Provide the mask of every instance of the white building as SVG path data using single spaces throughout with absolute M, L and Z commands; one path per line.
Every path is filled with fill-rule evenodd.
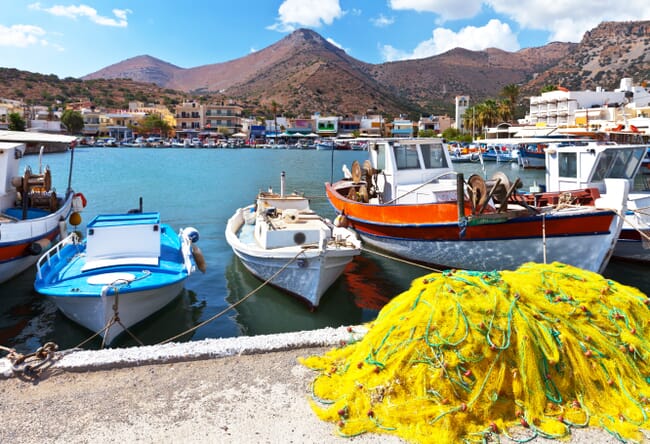
M 462 96 L 455 96 L 455 128 L 462 131 L 464 129 L 463 124 L 463 117 L 465 113 L 469 106 L 470 100 L 469 96 L 464 95 Z
M 615 122 L 617 114 L 623 108 L 646 107 L 650 101 L 650 94 L 645 87 L 632 85 L 632 78 L 623 78 L 619 88 L 609 92 L 599 87 L 594 91 L 570 91 L 565 88 L 561 88 L 530 98 L 530 111 L 527 117 L 527 123 L 537 126 L 556 127 L 573 127 L 577 126 L 592 127 L 598 122 L 598 126 L 602 127 L 604 122 Z

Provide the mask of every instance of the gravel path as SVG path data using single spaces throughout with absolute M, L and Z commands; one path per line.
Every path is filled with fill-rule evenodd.
M 349 439 L 338 437 L 334 425 L 319 420 L 309 406 L 309 385 L 315 374 L 297 362 L 297 357 L 326 352 L 329 342 L 337 343 L 351 334 L 342 328 L 244 339 L 210 340 L 162 346 L 69 353 L 45 371 L 35 382 L 7 376 L 7 359 L 0 359 L 0 443 L 255 443 L 403 443 L 394 436 L 368 434 Z M 569 443 L 612 443 L 619 442 L 600 430 L 576 430 Z M 537 438 L 536 443 L 555 442 Z

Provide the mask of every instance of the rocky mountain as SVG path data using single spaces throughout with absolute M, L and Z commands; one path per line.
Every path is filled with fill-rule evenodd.
M 605 22 L 585 34 L 580 42 L 556 65 L 532 79 L 526 86 L 528 91 L 534 91 L 545 85 L 560 85 L 573 90 L 594 90 L 598 85 L 606 89 L 613 89 L 619 86 L 621 78 L 628 77 L 639 83 L 650 80 L 650 21 L 635 21 L 633 22 Z
M 314 31 L 301 28 L 267 48 L 231 61 L 185 69 L 167 63 L 149 56 L 140 56 L 115 64 L 84 77 L 86 79 L 126 78 L 154 83 L 162 87 L 198 94 L 211 94 L 217 92 L 268 110 L 275 101 L 281 111 L 290 114 L 307 114 L 316 110 L 323 113 L 358 114 L 373 109 L 393 115 L 401 113 L 432 113 L 451 112 L 455 95 L 469 94 L 475 101 L 497 96 L 503 86 L 511 83 L 523 84 L 536 75 L 556 65 L 572 51 L 576 44 L 554 43 L 538 48 L 529 48 L 512 53 L 496 49 L 477 51 L 458 49 L 433 57 L 372 65 L 358 60 L 328 42 Z

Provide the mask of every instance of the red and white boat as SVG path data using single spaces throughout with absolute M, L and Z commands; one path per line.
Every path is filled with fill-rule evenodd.
M 621 230 L 622 220 L 618 215 L 625 211 L 629 183 L 625 180 L 607 179 L 607 189 L 588 188 L 574 192 L 539 194 L 537 203 L 523 199 L 516 191 L 519 181 L 512 183 L 501 173 L 487 181 L 475 174 L 465 182 L 463 176 L 453 171 L 449 153 L 442 139 L 383 139 L 369 141 L 369 158 L 361 167 L 356 161 L 352 166 L 352 176 L 332 184 L 326 183 L 326 196 L 339 214 L 338 223 L 354 228 L 365 243 L 410 260 L 452 268 L 479 270 L 513 269 L 527 262 L 562 262 L 599 273 L 606 266 Z
M 23 173 L 19 172 L 20 161 L 26 150 L 26 143 L 0 141 L 0 283 L 4 282 L 32 266 L 38 259 L 41 253 L 64 234 L 66 230 L 66 220 L 73 210 L 74 193 L 69 183 L 64 192 L 58 193 L 52 185 L 52 177 L 49 168 L 39 167 L 37 171 L 27 167 Z M 77 140 L 72 136 L 57 136 L 56 141 L 70 144 Z M 24 137 L 30 140 L 38 140 L 39 134 L 26 132 Z M 55 136 L 47 135 L 46 141 Z M 68 173 L 68 180 L 72 177 Z

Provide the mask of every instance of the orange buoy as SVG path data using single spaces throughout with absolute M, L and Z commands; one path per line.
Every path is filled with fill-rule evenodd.
M 81 215 L 77 212 L 72 212 L 70 215 L 69 219 L 69 223 L 75 227 L 81 224 L 82 220 Z

